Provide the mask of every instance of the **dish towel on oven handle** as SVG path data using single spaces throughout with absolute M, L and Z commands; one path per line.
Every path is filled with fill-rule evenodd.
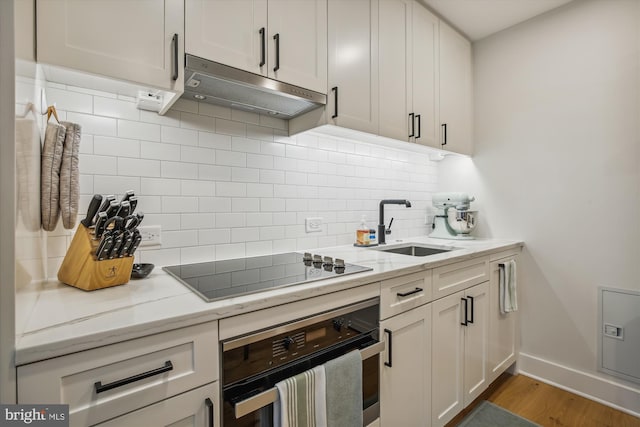
M 274 404 L 274 427 L 327 427 L 326 413 L 325 372 L 324 365 L 320 365 L 312 369 L 277 383 L 278 398 Z
M 326 389 L 327 423 L 327 427 L 363 426 L 363 420 L 362 371 L 362 358 L 359 351 L 351 351 L 346 354 L 330 361 L 325 364 Z
M 500 313 L 504 314 L 518 310 L 517 303 L 516 263 L 515 259 L 499 264 L 499 299 Z

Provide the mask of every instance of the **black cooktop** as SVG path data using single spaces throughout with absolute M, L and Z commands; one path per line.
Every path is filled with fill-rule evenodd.
M 280 287 L 289 286 L 342 276 L 372 270 L 372 268 L 346 263 L 341 260 L 324 256 L 298 253 L 284 253 L 271 255 L 162 267 L 164 270 L 176 278 L 192 290 L 207 302 L 266 290 Z

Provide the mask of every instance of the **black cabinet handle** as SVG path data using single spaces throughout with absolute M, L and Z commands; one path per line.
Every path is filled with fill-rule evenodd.
M 388 336 L 389 347 L 388 348 L 388 361 L 384 361 L 385 366 L 392 367 L 392 336 L 393 332 L 389 329 L 385 329 L 384 332 L 389 335 Z
M 421 115 L 416 115 L 416 117 L 418 124 L 418 133 L 415 137 L 415 139 L 419 139 L 421 136 Z
M 206 406 L 207 406 L 209 422 L 209 427 L 214 427 L 214 405 L 211 399 L 206 397 L 205 402 Z
M 277 34 L 275 34 L 273 38 L 275 41 L 275 66 L 273 70 L 274 72 L 278 71 L 280 67 L 279 62 L 279 43 L 280 37 L 278 32 Z
M 446 145 L 447 143 L 447 124 L 445 123 L 441 125 L 443 128 L 443 140 L 442 145 Z
M 401 293 L 399 292 L 398 291 L 397 296 L 402 297 L 404 297 L 424 291 L 422 290 L 424 289 L 417 287 L 413 290 L 408 292 Z
M 259 32 L 261 39 L 261 60 L 259 64 L 260 67 L 264 66 L 266 62 L 265 54 L 266 50 L 266 45 L 265 28 L 264 27 L 260 28 Z
M 175 81 L 178 79 L 179 72 L 178 55 L 178 50 L 179 52 L 178 45 L 178 33 L 174 34 L 172 39 L 173 55 L 173 67 L 172 80 Z
M 464 304 L 464 321 L 460 323 L 462 324 L 460 325 L 467 326 L 468 324 L 467 312 L 468 310 L 468 300 L 465 298 L 461 298 L 461 300 Z
M 467 322 L 473 324 L 474 322 L 474 297 L 470 296 L 468 297 L 467 297 L 471 302 L 471 316 L 469 321 Z
M 334 97 L 335 105 L 335 109 L 334 114 L 330 117 L 333 119 L 337 118 L 338 116 L 338 86 L 334 87 L 331 90 L 335 92 L 335 99 Z
M 96 393 L 100 393 L 106 391 L 129 384 L 140 380 L 164 373 L 173 370 L 173 366 L 171 361 L 166 361 L 164 367 L 158 368 L 139 374 L 123 379 L 119 380 L 103 385 L 101 381 L 96 382 L 94 385 Z
M 415 133 L 415 117 L 414 113 L 410 113 L 409 116 L 411 123 L 411 133 L 407 136 L 409 137 L 413 137 Z

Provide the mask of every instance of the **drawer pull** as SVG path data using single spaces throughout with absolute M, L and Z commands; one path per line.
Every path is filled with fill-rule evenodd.
M 388 336 L 389 345 L 388 348 L 388 361 L 385 361 L 384 364 L 385 366 L 392 367 L 392 341 L 393 333 L 392 331 L 388 329 L 384 329 L 384 332 L 389 335 Z
M 418 293 L 423 291 L 423 289 L 421 288 L 417 287 L 413 290 L 408 292 L 402 292 L 404 293 L 399 292 L 398 291 L 397 296 L 401 297 L 405 297 L 410 295 Z
M 163 367 L 154 369 L 149 371 L 103 385 L 101 381 L 96 382 L 94 385 L 96 393 L 100 393 L 106 391 L 122 386 L 147 378 L 160 374 L 173 370 L 173 366 L 171 361 L 166 361 Z
M 206 407 L 207 405 L 209 423 L 209 427 L 214 427 L 214 405 L 211 399 L 206 397 L 205 401 Z

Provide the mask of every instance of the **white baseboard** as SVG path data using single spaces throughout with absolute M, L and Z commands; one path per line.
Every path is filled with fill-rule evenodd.
M 635 387 L 571 368 L 525 353 L 520 353 L 517 368 L 518 372 L 522 374 L 559 388 L 598 402 L 621 411 L 640 418 L 640 386 Z

